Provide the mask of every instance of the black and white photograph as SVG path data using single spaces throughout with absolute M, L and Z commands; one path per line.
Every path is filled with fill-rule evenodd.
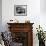
M 27 14 L 27 5 L 14 5 L 14 16 L 26 16 Z

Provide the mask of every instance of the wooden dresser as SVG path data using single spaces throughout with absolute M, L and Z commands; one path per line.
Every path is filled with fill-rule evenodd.
M 11 30 L 12 36 L 13 41 L 20 43 L 24 43 L 23 44 L 22 46 L 33 46 L 33 30 L 31 29 L 33 29 L 32 25 L 34 24 L 32 23 L 6 23 L 10 26 L 8 27 L 9 29 L 10 32 Z

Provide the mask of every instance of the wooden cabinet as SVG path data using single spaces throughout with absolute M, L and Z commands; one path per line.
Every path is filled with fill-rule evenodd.
M 13 41 L 20 43 L 24 43 L 23 44 L 22 46 L 33 46 L 33 30 L 31 29 L 33 29 L 32 25 L 34 24 L 32 23 L 8 23 L 9 27 L 8 26 L 9 30 L 10 31 L 11 31 L 13 39 Z

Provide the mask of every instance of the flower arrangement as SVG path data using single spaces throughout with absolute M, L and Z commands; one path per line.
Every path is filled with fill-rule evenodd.
M 39 28 L 35 28 L 37 29 L 37 33 L 36 36 L 38 36 L 38 40 L 41 41 L 41 40 L 45 41 L 45 35 L 43 30 L 42 27 L 41 28 L 39 24 Z

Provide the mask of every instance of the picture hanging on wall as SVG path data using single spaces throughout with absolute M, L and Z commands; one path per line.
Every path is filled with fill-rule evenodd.
M 14 16 L 27 16 L 27 5 L 14 5 Z

